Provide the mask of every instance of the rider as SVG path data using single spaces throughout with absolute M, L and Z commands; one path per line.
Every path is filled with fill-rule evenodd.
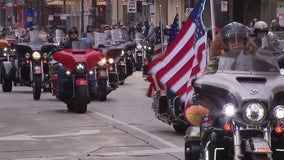
M 254 43 L 251 40 L 249 36 L 249 31 L 247 27 L 240 23 L 236 22 L 232 22 L 224 26 L 221 31 L 220 35 L 216 35 L 216 37 L 212 42 L 210 48 L 210 60 L 207 65 L 204 74 L 213 74 L 217 71 L 219 59 L 219 56 L 223 54 L 228 54 L 232 53 L 237 55 L 243 52 L 245 52 L 251 54 L 255 53 L 256 47 Z M 199 104 L 198 105 L 194 96 L 191 101 L 191 106 L 185 109 L 185 117 L 189 123 L 198 127 L 201 122 L 201 117 L 205 116 L 210 111 L 206 108 Z
M 254 25 L 254 33 L 256 37 L 254 39 L 254 43 L 256 44 L 257 48 L 261 48 L 263 49 L 268 48 L 268 33 L 269 29 L 267 23 L 264 21 L 257 21 Z
M 66 77 L 67 77 L 65 68 L 61 65 L 58 69 L 57 75 L 58 87 L 59 98 L 63 96 L 64 94 L 63 85 L 62 80 L 66 79 Z M 79 35 L 77 30 L 76 27 L 74 27 L 70 29 L 68 33 L 68 40 L 64 42 L 64 48 L 72 48 L 72 42 L 75 41 L 79 41 Z M 90 75 L 89 73 L 87 79 L 88 77 L 89 92 L 92 100 L 94 97 L 96 89 L 95 79 L 95 75 Z

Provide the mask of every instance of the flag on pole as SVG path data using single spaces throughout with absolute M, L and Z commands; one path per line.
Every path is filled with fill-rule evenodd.
M 162 46 L 161 31 L 161 26 L 160 28 L 161 23 L 160 22 L 159 27 L 158 26 L 155 30 L 155 36 L 154 49 L 153 56 L 152 60 L 156 59 L 156 58 L 161 56 L 162 54 Z
M 159 90 L 164 89 L 164 86 L 160 82 L 156 80 L 156 78 L 150 75 L 150 76 L 147 77 L 147 79 L 150 83 L 147 94 L 147 97 L 152 97 L 153 92 Z M 155 37 L 157 45 L 155 45 L 154 55 L 157 55 L 152 57 L 153 61 L 158 58 L 162 55 L 161 42 L 161 33 L 160 26 L 156 31 L 156 37 Z M 170 44 L 177 35 L 179 30 L 179 18 L 178 14 L 177 14 L 174 19 L 171 30 L 169 41 Z M 155 52 L 156 50 L 156 54 Z
M 169 39 L 168 43 L 170 44 L 175 38 L 178 34 L 179 30 L 179 14 L 176 14 L 176 15 L 173 22 L 171 26 L 171 30 Z
M 158 59 L 151 65 L 150 74 L 155 77 L 156 77 L 158 81 L 165 85 L 178 95 L 180 95 L 182 100 L 186 102 L 188 96 L 191 92 L 193 88 L 189 85 L 192 79 L 202 71 L 204 70 L 206 63 L 206 48 L 205 44 L 206 40 L 205 31 L 205 27 L 202 20 L 202 15 L 204 7 L 206 0 L 199 0 L 197 4 L 191 13 L 188 19 L 185 23 L 172 43 L 170 43 L 164 55 Z

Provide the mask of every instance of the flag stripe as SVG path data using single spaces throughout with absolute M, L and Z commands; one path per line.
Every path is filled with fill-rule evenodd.
M 200 0 L 196 6 L 191 13 L 188 19 L 172 42 L 169 45 L 164 55 L 155 61 L 150 67 L 150 74 L 156 77 L 158 81 L 170 88 L 171 90 L 180 95 L 182 100 L 186 101 L 192 91 L 191 80 L 200 73 L 204 69 L 206 61 L 206 39 L 205 28 L 201 19 L 205 4 L 205 0 Z

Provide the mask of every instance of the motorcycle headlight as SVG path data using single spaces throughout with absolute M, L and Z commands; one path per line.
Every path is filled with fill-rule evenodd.
M 223 112 L 225 116 L 230 117 L 234 116 L 236 111 L 236 109 L 234 108 L 236 108 L 234 104 L 230 103 L 226 104 L 223 106 Z
M 284 106 L 283 105 L 280 105 L 276 106 L 273 110 L 273 114 L 275 118 L 279 119 L 283 119 L 284 117 Z
M 32 58 L 35 60 L 40 60 L 41 56 L 42 55 L 38 52 L 36 51 L 32 53 Z
M 149 50 L 153 49 L 149 46 L 148 49 Z
M 121 52 L 121 56 L 122 56 L 126 53 L 125 52 L 123 49 Z
M 114 59 L 113 58 L 109 58 L 108 61 L 111 65 L 112 64 L 114 63 Z
M 139 50 L 143 49 L 142 48 L 142 45 L 141 44 L 137 44 L 136 48 Z
M 261 103 L 255 102 L 251 102 L 253 103 L 249 103 L 245 104 L 243 112 L 244 113 L 244 117 L 249 121 L 254 122 L 259 122 L 264 119 L 266 113 L 266 109 L 264 105 Z
M 7 52 L 8 50 L 7 46 L 6 48 L 5 46 L 3 49 L 4 52 Z
M 83 63 L 76 63 L 75 66 L 75 71 L 78 73 L 84 73 L 86 70 L 86 65 Z
M 101 59 L 98 63 L 98 65 L 103 66 L 106 64 L 106 58 Z

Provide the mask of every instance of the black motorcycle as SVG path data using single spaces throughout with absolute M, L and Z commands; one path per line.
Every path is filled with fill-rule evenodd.
M 208 107 L 210 111 L 202 120 L 200 127 L 194 129 L 200 129 L 200 132 L 194 132 L 192 127 L 189 128 L 185 138 L 185 160 L 212 160 L 216 159 L 237 160 L 278 160 L 283 159 L 284 140 L 282 131 L 284 126 L 284 83 L 283 70 L 281 76 L 281 71 L 277 65 L 277 61 L 270 57 L 266 56 L 265 57 L 257 55 L 241 54 L 237 56 L 233 56 L 229 54 L 220 57 L 217 73 L 205 75 L 191 82 L 196 95 L 192 98 L 192 102 Z
M 135 70 L 137 71 L 141 71 L 142 69 L 143 62 L 145 55 L 144 41 L 145 37 L 142 33 L 138 32 L 136 34 L 135 32 L 135 37 L 134 41 L 136 44 L 134 60 L 135 60 Z
M 41 37 L 39 30 L 32 30 L 24 37 L 22 37 L 22 42 L 15 45 L 15 52 L 18 58 L 17 67 L 17 71 L 15 76 L 16 78 L 16 83 L 27 86 L 31 86 L 33 89 L 33 96 L 34 100 L 39 100 L 41 96 L 41 90 L 49 91 L 50 87 L 49 65 L 48 62 L 48 52 L 49 54 L 53 48 L 57 47 L 52 43 L 48 43 L 46 37 Z
M 117 48 L 100 48 L 100 51 L 103 53 L 104 57 L 101 61 L 98 62 L 95 68 L 96 75 L 97 91 L 97 96 L 100 101 L 105 101 L 107 96 L 109 93 L 117 88 L 118 88 L 118 76 L 116 62 L 121 52 L 121 49 Z
M 132 75 L 135 70 L 135 60 L 134 56 L 136 44 L 135 42 L 131 42 L 128 35 L 127 31 L 122 29 L 113 29 L 115 30 L 110 30 L 111 38 L 111 45 L 112 43 L 113 47 L 118 48 L 122 50 L 121 54 L 117 62 L 116 62 L 118 74 L 119 82 L 120 85 L 123 85 L 125 83 L 125 79 L 129 76 Z
M 167 95 L 165 91 L 155 91 L 153 95 L 153 99 L 152 108 L 155 114 L 155 117 L 165 123 L 173 126 L 174 130 L 178 133 L 185 133 L 185 132 L 189 125 L 188 124 L 185 120 L 184 117 L 184 104 L 181 100 L 179 96 L 178 96 L 173 93 L 168 93 Z
M 2 91 L 5 92 L 11 92 L 12 90 L 12 85 L 14 81 L 15 83 L 15 74 L 17 70 L 16 64 L 15 62 L 17 59 L 17 57 L 14 52 L 14 43 L 10 44 L 9 43 L 7 40 L 3 39 L 1 40 L 0 41 L 0 63 L 0 81 L 2 85 Z

